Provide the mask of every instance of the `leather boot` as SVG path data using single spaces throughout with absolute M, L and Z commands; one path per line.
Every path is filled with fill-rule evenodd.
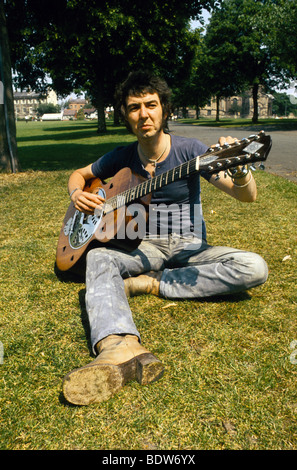
M 71 403 L 78 405 L 87 405 L 93 403 L 99 403 L 108 399 L 117 392 L 129 381 L 135 379 L 142 385 L 151 383 L 161 378 L 164 372 L 164 367 L 160 361 L 140 344 L 137 336 L 129 335 L 111 335 L 96 344 L 96 348 L 99 354 L 95 360 L 82 368 L 76 369 L 66 375 L 63 382 L 63 392 L 66 399 Z
M 144 294 L 151 294 L 159 296 L 160 284 L 160 280 L 163 272 L 154 272 L 152 271 L 138 276 L 125 279 L 124 282 L 125 292 L 127 297 L 131 297 Z

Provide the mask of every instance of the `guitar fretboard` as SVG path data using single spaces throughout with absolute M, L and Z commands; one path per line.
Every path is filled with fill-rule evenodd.
M 159 175 L 153 177 L 139 184 L 132 188 L 130 188 L 119 194 L 111 198 L 106 201 L 114 210 L 120 206 L 128 204 L 145 196 L 150 193 L 159 189 L 173 182 L 184 178 L 193 173 L 197 172 L 199 168 L 199 156 L 192 159 Z
M 261 131 L 258 135 L 254 135 L 231 144 L 226 144 L 222 147 L 217 145 L 215 148 L 209 148 L 205 154 L 196 157 L 159 175 L 155 176 L 140 183 L 134 187 L 128 189 L 106 201 L 111 210 L 115 210 L 120 207 L 142 198 L 148 194 L 161 188 L 169 184 L 184 178 L 194 173 L 204 170 L 210 174 L 219 172 L 240 165 L 249 164 L 256 161 L 262 161 L 266 159 L 271 147 L 271 138 Z

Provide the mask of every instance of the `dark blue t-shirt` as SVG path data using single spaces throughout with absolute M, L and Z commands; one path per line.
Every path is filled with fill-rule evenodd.
M 200 195 L 200 176 L 198 172 L 179 180 L 171 183 L 153 192 L 150 206 L 149 219 L 149 223 L 147 229 L 147 234 L 153 236 L 164 236 L 168 233 L 175 232 L 186 236 L 192 232 L 206 241 L 206 236 L 205 223 L 202 215 Z M 113 176 L 120 170 L 125 167 L 129 167 L 132 171 L 149 179 L 151 176 L 144 168 L 137 151 L 138 141 L 123 147 L 118 147 L 103 156 L 93 163 L 92 167 L 92 171 L 95 176 L 103 180 Z M 156 164 L 155 174 L 156 176 L 182 164 L 206 152 L 208 148 L 205 144 L 195 139 L 171 135 L 171 149 L 166 159 Z M 202 173 L 200 174 L 209 181 L 209 176 Z

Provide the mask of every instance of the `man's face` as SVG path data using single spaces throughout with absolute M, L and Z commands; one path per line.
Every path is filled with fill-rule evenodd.
M 138 96 L 128 96 L 126 100 L 126 117 L 131 127 L 133 133 L 140 139 L 153 137 L 162 130 L 163 124 L 163 111 L 158 94 L 145 93 L 145 94 Z

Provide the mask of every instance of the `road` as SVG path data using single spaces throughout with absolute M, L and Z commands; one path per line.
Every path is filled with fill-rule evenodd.
M 265 170 L 271 173 L 276 174 L 289 180 L 297 183 L 297 130 L 288 131 L 284 131 L 277 129 L 270 128 L 264 129 L 266 133 L 271 135 L 272 139 L 272 147 L 265 165 Z M 258 133 L 261 129 L 258 127 L 240 128 L 206 127 L 182 124 L 170 121 L 169 126 L 170 131 L 174 134 L 187 137 L 193 137 L 199 139 L 207 145 L 211 145 L 217 143 L 219 137 L 230 135 L 239 139 Z

